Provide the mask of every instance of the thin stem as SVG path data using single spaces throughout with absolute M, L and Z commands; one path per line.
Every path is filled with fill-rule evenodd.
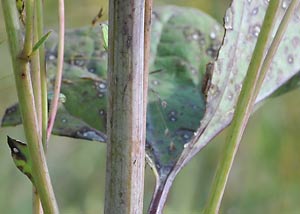
M 37 115 L 37 120 L 38 120 L 40 136 L 41 136 L 41 131 L 42 125 L 41 120 L 42 122 L 41 95 L 41 90 L 40 71 L 40 65 L 39 54 L 39 50 L 37 50 L 32 54 L 31 61 L 31 70 L 32 84 L 34 96 L 35 104 Z M 35 14 L 34 23 L 33 43 L 34 44 L 39 41 L 40 38 L 38 37 L 37 28 L 37 21 L 36 16 Z
M 58 0 L 59 10 L 59 36 L 58 51 L 57 66 L 57 70 L 55 83 L 54 90 L 54 95 L 53 99 L 51 103 L 50 114 L 50 116 L 48 124 L 47 137 L 47 141 L 50 138 L 54 123 L 58 107 L 59 96 L 60 92 L 63 69 L 64 51 L 64 35 L 65 31 L 64 14 L 64 0 Z
M 34 96 L 36 110 L 38 123 L 39 136 L 41 139 L 42 133 L 42 113 L 41 92 L 40 70 L 39 50 L 38 50 L 32 55 L 31 62 L 31 70 L 32 84 Z M 33 214 L 39 214 L 42 212 L 42 208 L 40 203 L 40 199 L 37 191 L 35 187 L 33 187 L 33 193 L 32 191 L 33 198 L 33 202 L 32 200 L 33 206 Z M 39 41 L 39 39 L 37 27 L 37 20 L 36 5 L 35 3 L 35 7 L 34 14 L 35 12 L 33 30 L 34 31 L 33 36 L 33 44 L 37 44 L 35 43 Z
M 255 92 L 260 73 L 260 67 L 262 63 L 264 54 L 266 50 L 268 38 L 271 38 L 271 31 L 274 25 L 276 17 L 276 13 L 279 7 L 280 0 L 270 0 L 270 1 L 263 23 L 252 57 L 243 85 L 241 92 L 239 96 L 232 123 L 230 127 L 229 134 L 227 137 L 224 153 L 220 160 L 212 186 L 211 192 L 204 214 L 216 214 L 218 213 L 228 178 L 236 153 L 244 131 L 252 110 L 256 98 L 255 96 Z
M 45 152 L 47 149 L 47 136 L 48 116 L 48 109 L 47 88 L 47 84 L 46 67 L 45 54 L 45 50 L 44 45 L 41 45 L 39 49 L 40 71 L 41 91 L 41 95 L 42 115 L 42 141 L 44 148 Z M 43 22 L 43 1 L 41 0 L 36 0 L 36 11 L 38 38 L 42 38 L 44 29 Z
M 149 73 L 150 56 L 151 38 L 151 28 L 152 14 L 153 0 L 145 0 L 145 4 L 144 27 L 144 75 L 148 75 Z M 145 93 L 144 94 L 144 119 L 146 122 L 146 116 L 147 110 L 146 112 L 148 97 L 147 99 L 148 91 L 148 78 L 145 78 L 144 81 L 144 89 L 143 89 Z
M 43 211 L 40 200 L 38 193 L 35 187 L 34 186 L 32 190 L 33 194 L 32 207 L 32 213 L 35 214 L 43 214 Z
M 32 173 L 36 187 L 41 198 L 42 205 L 45 213 L 53 214 L 57 214 L 58 210 L 51 182 L 41 141 L 38 133 L 39 133 L 33 93 L 28 62 L 29 61 L 19 56 L 22 51 L 22 33 L 19 21 L 19 17 L 16 10 L 16 2 L 9 0 L 2 0 L 2 5 L 7 34 L 11 55 L 17 90 L 23 124 L 30 157 L 32 160 Z M 23 46 L 28 48 L 24 48 L 23 54 L 30 53 L 30 48 L 27 44 Z
M 26 14 L 25 25 L 25 37 L 24 46 L 22 54 L 22 56 L 25 60 L 31 54 L 32 48 L 33 30 L 33 26 L 34 8 L 34 0 L 26 0 L 25 3 L 25 10 Z

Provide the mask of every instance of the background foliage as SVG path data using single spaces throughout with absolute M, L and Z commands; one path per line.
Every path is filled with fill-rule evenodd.
M 300 208 L 298 201 L 300 197 L 300 157 L 298 153 L 300 146 L 298 142 L 300 135 L 298 130 L 300 126 L 300 112 L 298 108 L 300 91 L 296 90 L 284 96 L 266 102 L 264 106 L 256 112 L 251 120 L 247 130 L 232 171 L 222 207 L 223 213 L 297 213 Z M 102 213 L 104 196 L 105 162 L 105 145 L 96 143 L 53 136 L 50 143 L 48 157 L 50 171 L 61 212 L 66 214 L 89 213 Z M 218 137 L 191 162 L 178 176 L 171 191 L 164 213 L 198 213 L 205 201 L 215 169 L 218 158 L 223 146 L 224 134 Z M 6 141 L 7 134 L 24 141 L 24 135 L 21 127 L 0 129 L 0 213 L 31 213 L 31 184 L 15 167 L 11 159 Z M 84 2 L 77 0 L 67 0 L 66 5 L 66 28 L 78 27 L 88 25 L 101 6 L 105 9 L 105 16 L 107 16 L 108 1 L 89 0 Z M 16 102 L 16 95 L 9 57 L 7 44 L 5 41 L 0 47 L 0 115 L 3 115 L 5 108 Z M 156 4 L 173 4 L 200 8 L 210 14 L 221 22 L 229 1 L 220 0 L 208 1 L 202 0 L 194 1 L 172 0 L 156 1 Z M 45 18 L 47 27 L 57 29 L 56 1 L 47 1 Z M 145 209 L 149 202 L 154 183 L 154 179 L 148 166 L 146 172 Z M 4 23 L 0 18 L 0 41 L 5 40 Z M 3 17 L 1 8 L 0 16 Z

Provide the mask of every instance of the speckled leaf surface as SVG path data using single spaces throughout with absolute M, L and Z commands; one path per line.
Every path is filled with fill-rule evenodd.
M 170 6 L 157 9 L 153 15 L 152 35 L 149 83 L 149 95 L 147 117 L 147 153 L 153 168 L 157 171 L 160 177 L 165 177 L 177 160 L 186 143 L 191 139 L 198 127 L 205 110 L 205 98 L 202 93 L 201 86 L 206 64 L 215 58 L 223 37 L 223 29 L 217 22 L 207 15 L 195 9 Z M 61 92 L 65 97 L 65 102 L 61 104 L 56 120 L 53 133 L 65 136 L 101 141 L 105 141 L 106 123 L 107 88 L 106 79 L 107 54 L 104 48 L 99 27 L 89 28 L 89 27 L 66 32 L 65 58 L 63 80 Z M 50 92 L 53 87 L 56 64 L 57 36 L 53 33 L 46 43 L 47 57 L 48 85 Z M 16 125 L 21 120 L 13 114 L 19 109 L 15 106 L 8 109 L 2 123 L 4 125 Z
M 174 7 L 168 7 L 156 10 L 153 17 L 154 21 L 152 35 L 152 45 L 151 50 L 152 54 L 150 70 L 155 71 L 149 74 L 149 94 L 147 114 L 147 153 L 155 165 L 157 172 L 161 177 L 165 177 L 177 160 L 184 147 L 190 140 L 199 126 L 205 110 L 205 98 L 201 90 L 202 81 L 206 64 L 214 59 L 221 43 L 223 32 L 222 27 L 214 20 L 208 16 L 194 9 L 185 9 Z
M 208 91 L 206 112 L 196 136 L 187 150 L 193 150 L 193 153 L 197 153 L 202 148 L 219 132 L 230 123 L 234 112 L 234 108 L 249 64 L 262 23 L 264 15 L 268 5 L 268 1 L 255 0 L 239 1 L 235 0 L 227 11 L 224 19 L 226 31 L 224 41 L 219 53 L 217 61 L 213 64 L 211 84 Z M 291 90 L 296 84 L 289 84 L 281 86 L 296 75 L 300 69 L 300 54 L 299 50 L 300 46 L 300 14 L 298 9 L 298 13 L 294 14 L 293 18 L 274 58 L 267 75 L 261 90 L 256 101 L 257 103 L 266 98 L 280 87 L 280 91 Z M 276 29 L 290 1 L 281 1 L 281 7 L 277 17 Z M 294 79 L 294 83 L 299 78 L 297 74 Z
M 229 125 L 232 119 L 236 102 L 242 86 L 242 82 L 246 74 L 249 64 L 268 4 L 268 0 L 248 0 L 242 1 L 234 0 L 226 13 L 224 20 L 224 24 L 226 31 L 222 46 L 220 49 L 217 60 L 209 66 L 207 74 L 211 74 L 207 95 L 207 101 L 206 110 L 200 126 L 194 136 L 184 149 L 181 154 L 177 162 L 173 167 L 172 171 L 159 189 L 157 195 L 159 202 L 166 200 L 166 196 L 175 177 L 185 164 L 206 145 L 220 132 Z M 300 14 L 298 9 L 294 16 L 281 43 L 268 72 L 262 88 L 256 101 L 257 103 L 266 98 L 277 89 L 279 93 L 284 93 L 296 87 L 299 80 L 299 74 L 292 79 L 291 78 L 300 71 L 300 54 L 299 50 L 300 46 Z M 290 1 L 281 1 L 281 7 L 277 17 L 277 21 L 276 25 L 277 27 Z

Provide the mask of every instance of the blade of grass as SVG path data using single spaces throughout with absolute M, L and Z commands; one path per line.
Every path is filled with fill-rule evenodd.
M 58 0 L 59 10 L 59 38 L 58 47 L 57 70 L 55 83 L 54 90 L 54 96 L 51 103 L 50 111 L 50 115 L 48 124 L 47 137 L 47 141 L 50 138 L 54 123 L 58 107 L 59 98 L 61 85 L 63 69 L 64 51 L 64 37 L 65 31 L 64 10 L 64 0 Z
M 270 38 L 276 17 L 276 13 L 279 7 L 280 0 L 270 0 L 268 8 L 266 12 L 262 27 L 254 50 L 242 88 L 241 92 L 238 99 L 237 104 L 233 118 L 232 124 L 229 129 L 229 133 L 227 137 L 224 153 L 219 162 L 216 174 L 212 184 L 212 187 L 208 201 L 203 213 L 206 214 L 217 214 L 219 210 L 226 185 L 232 165 L 244 131 L 252 110 L 256 98 L 255 95 L 256 88 L 260 73 L 260 69 L 267 46 L 268 38 Z

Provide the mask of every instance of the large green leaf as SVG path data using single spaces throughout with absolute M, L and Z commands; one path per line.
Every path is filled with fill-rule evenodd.
M 170 6 L 156 9 L 153 16 L 151 51 L 149 82 L 149 95 L 147 115 L 147 140 L 146 145 L 148 160 L 157 176 L 157 185 L 152 205 L 162 206 L 173 181 L 180 169 L 215 136 L 231 122 L 235 103 L 251 56 L 266 7 L 264 1 L 234 1 L 225 18 L 226 35 L 219 55 L 218 50 L 222 42 L 223 34 L 223 28 L 210 17 L 195 9 Z M 59 110 L 53 132 L 60 135 L 99 141 L 105 141 L 107 92 L 106 75 L 107 54 L 103 46 L 100 27 L 69 30 L 66 35 L 66 45 L 64 71 L 62 91 L 66 98 Z M 294 20 L 287 33 L 276 57 L 258 100 L 262 100 L 268 96 L 294 75 L 300 69 L 299 55 L 294 48 L 299 45 L 299 16 L 295 16 Z M 49 90 L 53 88 L 54 77 L 56 62 L 57 38 L 53 33 L 46 43 L 49 84 Z M 7 109 L 6 114 L 2 121 L 2 125 L 15 125 L 20 123 L 20 118 L 15 114 L 17 107 Z M 214 60 L 218 56 L 218 61 L 209 65 L 206 72 L 206 64 Z M 290 86 L 286 84 L 285 89 L 290 90 Z
M 195 9 L 169 6 L 157 9 L 154 13 L 153 18 L 151 52 L 151 71 L 149 78 L 149 96 L 147 118 L 147 153 L 152 166 L 158 173 L 159 179 L 166 177 L 179 156 L 185 145 L 191 138 L 199 125 L 205 109 L 205 99 L 201 90 L 202 78 L 205 72 L 205 65 L 215 58 L 223 36 L 223 29 L 217 22 L 207 15 Z M 91 27 L 68 31 L 66 35 L 64 71 L 61 92 L 66 98 L 58 112 L 53 133 L 61 135 L 93 140 L 97 140 L 96 136 L 102 136 L 102 142 L 106 138 L 102 133 L 106 133 L 106 114 L 107 94 L 106 73 L 107 55 L 101 38 L 101 27 Z M 57 35 L 52 34 L 46 43 L 47 55 L 47 66 L 49 89 L 53 88 L 56 63 L 57 41 Z M 16 106 L 7 110 L 6 115 L 3 119 L 2 125 L 15 125 L 20 122 L 19 117 L 15 117 Z M 99 133 L 97 133 L 91 129 L 97 129 Z M 12 121 L 16 119 L 16 124 Z
M 194 136 L 183 150 L 177 162 L 173 167 L 172 172 L 168 174 L 168 178 L 162 184 L 151 205 L 156 209 L 161 209 L 165 201 L 173 180 L 177 174 L 191 159 L 195 155 L 217 135 L 221 131 L 230 124 L 234 112 L 235 106 L 255 45 L 260 29 L 266 9 L 268 5 L 268 1 L 253 0 L 243 1 L 233 0 L 231 6 L 227 11 L 224 20 L 224 25 L 226 30 L 224 40 L 216 61 L 208 66 L 207 73 L 211 78 L 207 87 L 206 111 L 200 126 Z M 257 103 L 268 97 L 277 89 L 276 94 L 284 93 L 296 87 L 299 80 L 299 74 L 292 79 L 292 77 L 300 71 L 300 54 L 299 50 L 300 46 L 300 17 L 299 12 L 294 15 L 292 20 L 270 67 L 263 85 L 256 102 Z M 283 0 L 281 6 L 276 24 L 276 28 L 290 2 Z M 288 81 L 284 86 L 283 84 Z

